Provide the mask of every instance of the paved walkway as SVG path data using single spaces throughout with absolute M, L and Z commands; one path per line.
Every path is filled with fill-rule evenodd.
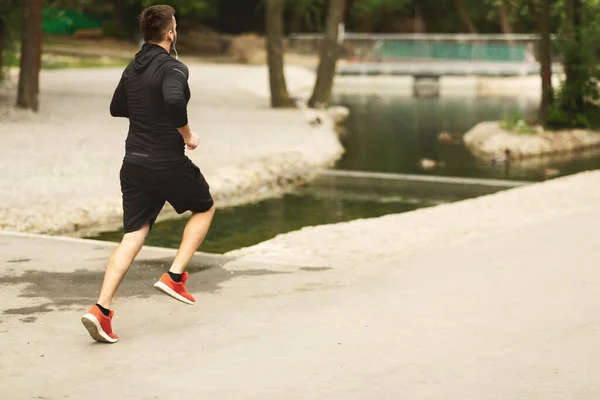
M 370 249 L 371 261 L 360 266 L 289 265 L 198 256 L 191 267 L 191 289 L 199 297 L 196 306 L 186 306 L 154 292 L 151 285 L 172 260 L 173 251 L 145 249 L 119 294 L 115 327 L 122 340 L 114 345 L 93 344 L 78 320 L 97 292 L 110 244 L 56 239 L 41 239 L 0 235 L 0 386 L 6 399 L 95 399 L 108 398 L 149 399 L 368 399 L 566 399 L 590 400 L 600 398 L 600 307 L 599 286 L 600 210 L 596 207 L 565 215 L 556 215 L 494 232 L 485 232 L 451 244 L 431 240 L 421 251 L 376 257 L 377 248 Z
M 356 220 L 340 224 L 311 227 L 281 235 L 260 244 L 228 253 L 229 255 L 246 259 L 261 259 L 276 262 L 297 263 L 332 266 L 343 265 L 345 269 L 360 269 L 364 266 L 403 254 L 423 251 L 433 244 L 454 244 L 475 237 L 509 231 L 516 231 L 529 224 L 541 223 L 557 217 L 566 217 L 574 213 L 600 209 L 600 171 L 592 171 L 576 175 L 535 184 L 450 204 L 444 204 L 407 213 L 384 216 L 380 218 Z
M 44 71 L 41 78 L 41 113 L 37 115 L 0 108 L 0 167 L 0 228 L 32 232 L 71 233 L 89 225 L 96 227 L 106 224 L 118 227 L 121 213 L 118 173 L 123 155 L 128 121 L 124 119 L 111 118 L 108 111 L 112 93 L 122 69 Z M 327 123 L 315 129 L 307 123 L 304 113 L 298 110 L 273 110 L 269 108 L 266 67 L 203 64 L 190 66 L 192 97 L 188 110 L 192 128 L 200 134 L 200 148 L 188 154 L 203 170 L 220 205 L 230 201 L 244 201 L 249 197 L 264 195 L 276 186 L 281 177 L 290 180 L 308 175 L 317 167 L 329 164 L 340 156 L 342 149 L 332 128 Z M 312 88 L 314 75 L 304 69 L 291 67 L 287 72 L 292 92 L 298 94 Z

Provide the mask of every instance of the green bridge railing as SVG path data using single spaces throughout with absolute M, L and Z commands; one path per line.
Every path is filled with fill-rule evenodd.
M 344 58 L 379 61 L 423 60 L 444 61 L 452 61 L 517 62 L 534 61 L 537 50 L 539 39 L 539 35 L 515 34 L 510 35 L 496 34 L 374 34 L 345 33 L 341 39 Z M 291 47 L 301 51 L 312 52 L 318 51 L 323 36 L 319 34 L 292 34 L 289 38 Z

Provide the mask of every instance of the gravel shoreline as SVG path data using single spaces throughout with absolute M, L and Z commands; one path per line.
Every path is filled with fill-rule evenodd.
M 124 151 L 124 142 L 127 130 L 127 120 L 109 117 L 108 105 L 122 69 L 43 71 L 41 81 L 41 109 L 39 114 L 13 109 L 11 99 L 15 93 L 11 83 L 2 89 L 0 113 L 3 117 L 0 126 L 0 167 L 4 173 L 0 176 L 0 229 L 25 232 L 82 236 L 120 228 L 122 212 L 118 174 Z M 201 169 L 210 185 L 218 207 L 234 205 L 278 195 L 291 186 L 311 179 L 317 169 L 333 165 L 343 152 L 331 119 L 325 117 L 321 125 L 314 127 L 308 123 L 309 113 L 300 109 L 271 110 L 263 93 L 267 80 L 266 67 L 207 65 L 190 65 L 192 97 L 188 110 L 192 126 L 201 136 L 200 148 L 187 154 Z M 314 74 L 299 68 L 289 68 L 290 87 L 302 91 L 313 82 Z M 177 217 L 171 207 L 166 206 L 160 219 Z

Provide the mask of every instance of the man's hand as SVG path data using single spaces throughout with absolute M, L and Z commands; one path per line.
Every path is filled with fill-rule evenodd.
M 193 132 L 192 131 L 189 125 L 189 124 L 186 125 L 177 129 L 181 135 L 186 145 L 187 149 L 192 150 L 196 149 L 198 147 L 199 143 L 199 138 L 197 134 Z
M 186 145 L 188 150 L 193 150 L 197 148 L 199 144 L 199 138 L 197 134 L 192 132 L 190 136 L 185 140 Z

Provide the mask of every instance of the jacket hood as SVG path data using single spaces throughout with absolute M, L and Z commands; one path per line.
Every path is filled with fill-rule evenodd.
M 150 64 L 154 58 L 163 53 L 168 54 L 165 49 L 160 46 L 155 44 L 145 43 L 142 47 L 140 51 L 135 55 L 134 65 L 133 66 L 136 72 L 140 73 L 144 71 Z

